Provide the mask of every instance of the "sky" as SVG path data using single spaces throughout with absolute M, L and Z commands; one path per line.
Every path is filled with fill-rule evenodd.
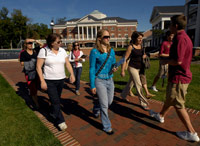
M 184 5 L 186 0 L 0 0 L 0 9 L 5 6 L 9 10 L 9 14 L 13 13 L 13 9 L 20 9 L 23 15 L 31 19 L 31 23 L 43 23 L 49 25 L 52 19 L 56 20 L 56 19 L 65 17 L 69 20 L 75 18 L 81 18 L 89 14 L 95 10 L 99 10 L 101 12 L 105 14 L 109 17 L 119 17 L 127 19 L 135 19 L 138 21 L 138 25 L 137 30 L 140 31 L 145 31 L 151 29 L 151 25 L 149 21 L 151 16 L 152 11 L 154 6 L 167 6 Z

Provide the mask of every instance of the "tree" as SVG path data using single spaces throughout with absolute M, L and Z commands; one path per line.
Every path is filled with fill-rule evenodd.
M 64 23 L 68 20 L 66 20 L 66 17 L 65 17 L 61 18 L 57 18 L 56 20 L 56 24 L 63 23 Z

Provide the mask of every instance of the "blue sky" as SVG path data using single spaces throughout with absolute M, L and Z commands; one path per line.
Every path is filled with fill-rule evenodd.
M 137 19 L 139 24 L 137 29 L 140 31 L 144 31 L 152 28 L 149 20 L 154 6 L 164 6 L 181 5 L 185 5 L 185 0 L 0 0 L 0 10 L 3 6 L 9 9 L 10 14 L 14 9 L 21 9 L 22 14 L 32 19 L 32 23 L 40 23 L 49 24 L 52 18 L 56 19 L 66 17 L 68 20 L 74 18 L 80 18 L 90 13 L 94 10 L 98 10 L 103 13 L 110 17 L 120 17 L 128 19 Z

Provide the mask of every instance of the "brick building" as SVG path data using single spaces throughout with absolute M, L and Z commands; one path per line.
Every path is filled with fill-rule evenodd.
M 79 41 L 82 48 L 83 47 L 93 47 L 93 46 L 95 42 L 97 31 L 100 29 L 105 29 L 109 30 L 111 38 L 110 41 L 111 45 L 115 47 L 123 47 L 129 43 L 132 32 L 137 30 L 137 27 L 138 23 L 136 19 L 132 20 L 119 17 L 108 17 L 104 14 L 98 11 L 99 10 L 94 10 L 93 12 L 81 18 L 68 20 L 68 21 L 59 24 L 55 24 L 52 29 L 54 33 L 62 34 L 63 38 L 63 42 L 65 45 L 69 43 L 71 43 L 75 41 Z

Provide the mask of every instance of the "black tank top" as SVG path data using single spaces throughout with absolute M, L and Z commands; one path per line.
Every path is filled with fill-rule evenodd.
M 129 66 L 137 69 L 141 69 L 142 67 L 142 57 L 144 53 L 144 50 L 142 49 L 136 49 L 134 47 L 131 53 L 130 59 Z

